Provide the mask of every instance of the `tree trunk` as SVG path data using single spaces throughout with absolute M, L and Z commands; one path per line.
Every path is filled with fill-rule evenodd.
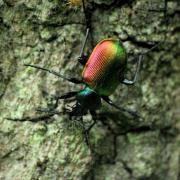
M 81 6 L 77 7 L 60 1 L 26 1 L 0 0 L 0 180 L 31 180 L 35 179 L 46 180 L 58 179 L 67 180 L 89 179 L 102 180 L 176 180 L 180 179 L 180 123 L 178 122 L 180 115 L 178 107 L 180 100 L 180 91 L 179 87 L 180 81 L 180 64 L 178 60 L 179 54 L 179 19 L 180 5 L 178 1 L 156 0 L 119 1 L 103 0 L 86 1 L 86 8 L 92 28 L 85 51 L 87 55 L 92 52 L 93 46 L 103 39 L 110 37 L 121 39 L 127 51 L 128 57 L 128 69 L 126 75 L 129 79 L 133 77 L 139 53 L 145 53 L 137 83 L 131 87 L 120 84 L 111 99 L 119 106 L 137 111 L 141 117 L 136 118 L 112 108 L 107 104 L 103 103 L 102 108 L 98 112 L 98 121 L 89 134 L 90 147 L 84 141 L 83 129 L 79 121 L 70 120 L 68 115 L 64 113 L 51 117 L 39 122 L 22 121 L 12 121 L 7 118 L 26 120 L 44 115 L 44 113 L 36 111 L 37 108 L 50 106 L 53 94 L 63 94 L 67 92 L 81 89 L 81 85 L 75 85 L 46 72 L 23 65 L 26 64 L 34 64 L 54 70 L 68 77 L 81 77 L 82 66 L 78 62 L 78 58 L 86 30 L 85 18 Z M 68 104 L 73 102 L 59 101 L 58 111 L 62 111 Z M 92 117 L 86 114 L 83 118 L 86 127 L 92 122 Z M 155 44 L 159 44 L 147 53 Z

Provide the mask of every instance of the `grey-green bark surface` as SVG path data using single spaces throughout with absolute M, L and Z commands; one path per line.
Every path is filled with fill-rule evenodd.
M 46 121 L 35 123 L 29 122 L 9 121 L 5 118 L 17 118 L 34 117 L 42 115 L 35 111 L 39 107 L 47 107 L 51 94 L 61 94 L 73 90 L 79 90 L 80 86 L 69 83 L 50 74 L 28 67 L 23 66 L 24 63 L 37 64 L 58 71 L 67 76 L 80 77 L 82 68 L 77 61 L 85 31 L 85 25 L 84 16 L 81 8 L 70 7 L 65 3 L 60 1 L 36 0 L 26 1 L 0 0 L 0 180 L 26 180 L 35 179 L 46 180 L 65 179 L 125 180 L 178 180 L 180 176 L 180 125 L 179 118 L 180 86 L 179 31 L 179 17 L 180 7 L 178 1 L 150 0 L 125 1 L 95 0 L 88 4 L 91 14 L 92 36 L 94 45 L 101 40 L 109 37 L 113 37 L 122 39 L 127 50 L 128 56 L 128 75 L 129 79 L 133 73 L 136 60 L 132 59 L 139 53 L 148 51 L 150 42 L 162 42 L 156 49 L 144 56 L 138 83 L 131 88 L 121 84 L 111 97 L 116 104 L 138 111 L 142 118 L 135 119 L 104 104 L 100 112 L 104 114 L 90 133 L 90 141 L 93 151 L 89 149 L 84 141 L 81 128 L 78 123 L 70 121 L 67 115 L 57 115 Z M 61 101 L 58 108 L 60 112 L 68 103 Z M 86 123 L 91 123 L 92 117 L 88 115 L 83 118 Z M 92 52 L 90 40 L 85 52 Z M 165 22 L 165 13 L 168 21 Z M 165 5 L 167 2 L 167 10 Z

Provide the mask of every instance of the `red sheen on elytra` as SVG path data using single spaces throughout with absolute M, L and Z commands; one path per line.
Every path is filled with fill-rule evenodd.
M 97 92 L 101 95 L 109 95 L 114 92 L 114 91 L 119 83 L 119 79 L 118 77 L 119 71 L 122 67 L 122 66 L 126 64 L 126 55 L 125 50 L 122 44 L 119 40 L 111 39 L 105 39 L 96 45 L 85 66 L 82 74 L 84 82 L 91 88 Z

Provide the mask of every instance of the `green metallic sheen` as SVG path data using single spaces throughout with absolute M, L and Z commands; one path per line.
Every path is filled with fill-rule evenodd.
M 102 96 L 108 96 L 112 94 L 115 90 L 119 84 L 120 80 L 123 75 L 126 68 L 127 61 L 125 48 L 123 46 L 122 42 L 116 39 L 106 39 L 98 43 L 98 44 L 94 49 L 85 67 L 83 72 L 83 76 L 85 83 L 99 95 Z
M 78 96 L 78 97 L 82 97 L 87 96 L 92 93 L 94 93 L 94 92 L 91 88 L 87 87 L 86 86 L 83 90 L 79 91 Z

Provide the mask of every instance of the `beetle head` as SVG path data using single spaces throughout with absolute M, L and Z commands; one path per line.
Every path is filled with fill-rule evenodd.
M 79 92 L 76 97 L 76 99 L 77 101 L 70 114 L 73 116 L 78 116 L 85 115 L 89 109 L 91 111 L 99 109 L 101 105 L 101 99 L 97 94 L 97 93 L 88 87 L 85 87 L 83 90 L 79 91 Z

